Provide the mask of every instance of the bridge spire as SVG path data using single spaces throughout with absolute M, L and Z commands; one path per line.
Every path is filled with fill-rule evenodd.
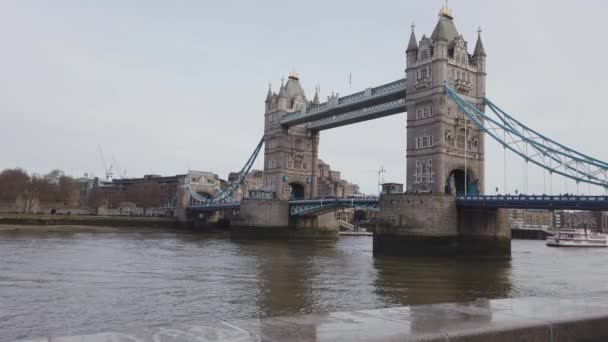
M 313 98 L 312 104 L 316 105 L 320 104 L 319 94 L 320 88 L 321 87 L 317 85 L 315 90 L 315 94 L 314 99 Z
M 281 83 L 281 84 L 278 96 L 279 98 L 283 98 L 285 97 L 285 93 L 284 78 L 282 78 Z
M 266 99 L 266 103 L 270 103 L 272 100 L 272 85 L 273 84 L 269 83 L 269 87 Z
M 418 43 L 415 34 L 415 25 L 413 22 L 411 28 L 413 29 L 412 30 L 408 46 L 406 52 L 407 53 L 413 52 L 418 50 Z
M 479 27 L 478 32 L 478 38 L 474 52 L 473 56 L 476 57 L 485 57 L 487 56 L 485 50 L 481 37 L 482 29 L 483 28 Z

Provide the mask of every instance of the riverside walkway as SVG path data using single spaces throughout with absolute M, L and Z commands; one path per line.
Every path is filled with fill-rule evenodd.
M 540 342 L 575 341 L 608 341 L 608 294 L 600 294 L 575 299 L 534 298 L 483 300 L 457 304 L 443 304 L 333 313 L 222 322 L 204 322 L 162 327 L 145 328 L 68 337 L 31 339 L 27 342 L 45 342 L 166 341 L 211 341 L 220 342 L 271 341 L 452 341 L 536 341 Z

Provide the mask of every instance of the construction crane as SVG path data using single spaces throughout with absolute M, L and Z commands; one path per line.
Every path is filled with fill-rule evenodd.
M 112 164 L 108 167 L 106 163 L 101 145 L 98 145 L 98 151 L 102 164 L 105 174 L 105 180 L 109 182 L 111 182 L 113 178 L 113 164 Z

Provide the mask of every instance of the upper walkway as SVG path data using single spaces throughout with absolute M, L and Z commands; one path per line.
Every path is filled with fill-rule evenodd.
M 405 112 L 406 82 L 405 78 L 373 88 L 368 88 L 361 92 L 342 97 L 335 96 L 328 99 L 328 101 L 317 105 L 312 105 L 300 111 L 288 113 L 282 117 L 281 124 L 284 128 L 297 125 L 308 124 L 308 128 L 312 130 L 319 131 L 374 119 Z

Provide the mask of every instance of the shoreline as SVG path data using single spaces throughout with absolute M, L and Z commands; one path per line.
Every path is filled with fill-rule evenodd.
M 29 230 L 56 231 L 80 230 L 93 231 L 108 231 L 108 229 L 131 228 L 139 227 L 144 228 L 165 228 L 174 229 L 183 226 L 174 218 L 129 217 L 119 216 L 88 216 L 66 215 L 47 215 L 25 214 L 0 214 L 0 231 L 8 231 L 23 230 L 25 226 Z M 35 227 L 41 227 L 40 229 Z
M 135 226 L 131 227 L 123 226 L 111 226 L 89 225 L 60 225 L 62 224 L 56 225 L 6 224 L 0 223 L 0 234 L 9 233 L 148 233 L 171 232 L 175 231 L 175 227 L 151 227 Z

